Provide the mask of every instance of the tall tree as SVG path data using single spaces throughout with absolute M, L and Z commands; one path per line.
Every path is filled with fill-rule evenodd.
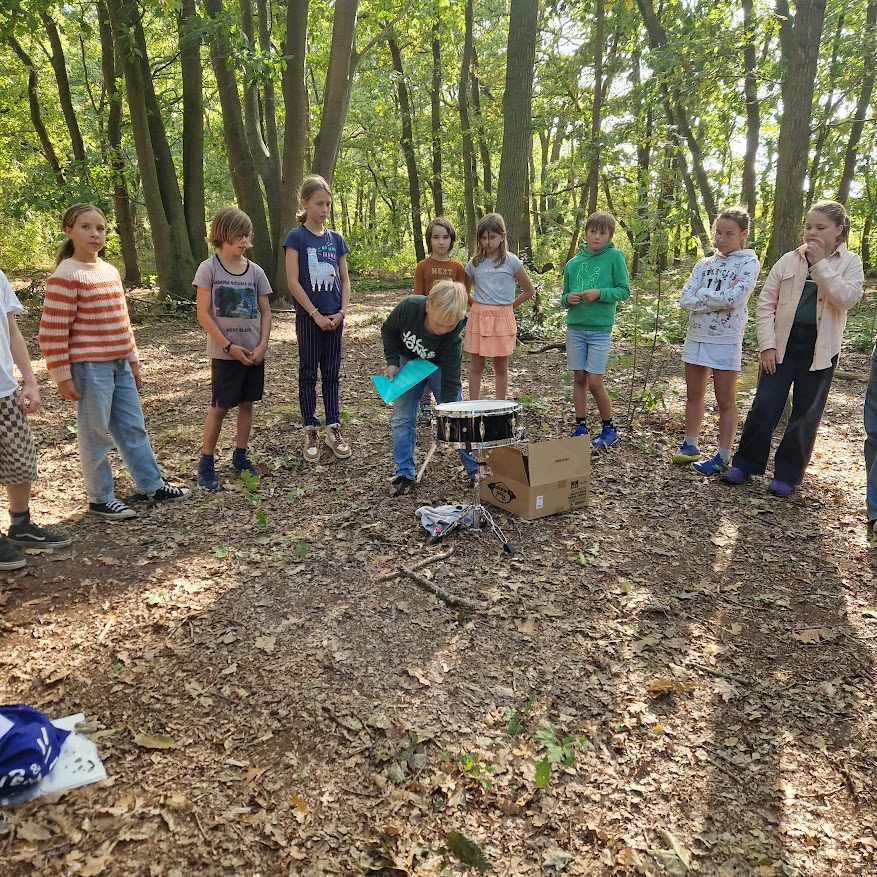
M 469 90 L 473 53 L 473 0 L 465 0 L 464 15 L 464 39 L 458 85 L 458 110 L 460 118 L 462 147 L 463 179 L 463 197 L 467 231 L 465 244 L 469 250 L 473 252 L 476 242 L 476 219 L 474 193 L 475 177 L 475 166 L 474 147 L 469 106 Z
M 591 139 L 590 146 L 591 158 L 588 179 L 586 185 L 588 192 L 588 214 L 593 213 L 597 209 L 600 167 L 600 150 L 603 72 L 603 43 L 604 31 L 603 27 L 605 10 L 604 0 L 596 0 L 596 6 L 594 20 L 594 50 L 593 99 L 591 117 Z
M 506 80 L 503 101 L 503 140 L 497 189 L 497 211 L 503 215 L 507 224 L 509 248 L 529 255 L 531 250 L 528 194 L 529 164 L 533 138 L 531 114 L 538 12 L 538 0 L 511 0 L 507 51 Z
M 400 144 L 404 155 L 408 177 L 413 237 L 416 257 L 419 262 L 425 258 L 424 242 L 421 213 L 419 174 L 416 161 L 409 94 L 400 51 L 395 35 L 391 33 L 388 37 L 388 42 L 393 68 L 396 73 L 396 82 L 402 129 Z
M 758 92 L 758 78 L 756 48 L 756 23 L 753 7 L 753 0 L 742 0 L 744 36 L 744 89 L 746 112 L 746 145 L 742 173 L 742 201 L 751 215 L 755 213 L 757 206 L 757 177 L 756 164 L 760 130 L 760 108 Z
M 440 17 L 440 7 L 437 2 L 432 29 L 431 51 L 432 57 L 432 72 L 430 92 L 431 150 L 432 164 L 432 173 L 430 184 L 433 196 L 434 212 L 436 216 L 444 216 L 444 197 L 442 179 L 442 165 L 441 104 L 442 70 L 441 62 Z

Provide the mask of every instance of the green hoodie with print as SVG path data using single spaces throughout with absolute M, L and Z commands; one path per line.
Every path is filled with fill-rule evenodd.
M 577 254 L 568 262 L 564 270 L 561 304 L 567 309 L 566 324 L 571 328 L 594 332 L 611 332 L 615 319 L 616 303 L 630 298 L 629 279 L 624 258 L 611 241 L 601 249 L 593 253 L 589 251 L 586 243 L 582 243 Z M 600 297 L 592 302 L 581 302 L 571 305 L 567 303 L 567 295 L 572 292 L 581 292 L 595 288 L 599 289 Z

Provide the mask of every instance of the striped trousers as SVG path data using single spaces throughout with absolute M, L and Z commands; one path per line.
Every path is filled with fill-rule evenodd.
M 311 317 L 296 311 L 296 331 L 299 355 L 299 396 L 300 410 L 305 426 L 320 426 L 317 414 L 316 384 L 318 367 L 321 376 L 325 421 L 327 425 L 340 425 L 339 396 L 339 381 L 342 352 L 342 339 L 343 323 L 335 331 L 325 331 L 319 328 Z

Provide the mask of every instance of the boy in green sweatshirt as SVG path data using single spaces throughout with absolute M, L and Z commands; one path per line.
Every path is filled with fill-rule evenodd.
M 584 436 L 589 433 L 586 425 L 588 388 L 594 398 L 602 421 L 602 430 L 592 441 L 594 448 L 607 449 L 619 441 L 614 423 L 611 401 L 603 383 L 608 361 L 611 333 L 615 318 L 616 303 L 630 298 L 628 274 L 623 256 L 612 243 L 615 226 L 615 218 L 607 212 L 595 212 L 588 217 L 585 229 L 585 239 L 576 255 L 569 261 L 564 269 L 562 303 L 567 310 L 566 321 L 567 366 L 573 373 L 573 395 L 576 423 L 572 436 Z

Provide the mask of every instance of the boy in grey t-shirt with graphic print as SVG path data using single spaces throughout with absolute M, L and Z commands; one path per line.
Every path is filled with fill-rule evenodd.
M 250 246 L 253 229 L 251 219 L 239 209 L 228 207 L 220 210 L 213 219 L 210 236 L 212 245 L 219 251 L 198 266 L 193 283 L 197 292 L 197 317 L 208 336 L 208 353 L 211 358 L 212 399 L 204 430 L 202 454 L 198 469 L 198 483 L 205 491 L 216 491 L 219 485 L 214 456 L 223 421 L 230 408 L 237 407 L 236 441 L 231 463 L 237 473 L 247 472 L 255 478 L 260 474 L 246 453 L 252 427 L 253 403 L 262 399 L 264 384 L 264 360 L 267 350 L 272 320 L 268 296 L 272 290 L 263 269 L 243 255 Z

